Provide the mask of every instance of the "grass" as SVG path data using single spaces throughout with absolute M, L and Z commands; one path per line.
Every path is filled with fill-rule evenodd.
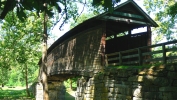
M 75 91 L 71 90 L 73 89 L 67 88 L 65 96 L 65 100 L 75 100 Z
M 0 100 L 18 100 L 16 99 L 21 100 L 35 100 L 35 98 L 33 97 L 27 97 L 25 88 L 21 87 L 10 88 L 8 87 L 0 87 Z M 71 89 L 67 88 L 65 96 L 65 100 L 75 100 L 75 91 L 74 91 Z
M 19 87 L 14 88 L 2 87 L 0 90 L 0 100 L 5 99 L 9 98 L 8 99 L 10 100 L 17 99 L 25 100 L 23 99 L 31 99 L 29 100 L 35 99 L 31 97 L 27 97 L 26 92 L 27 91 L 23 88 Z

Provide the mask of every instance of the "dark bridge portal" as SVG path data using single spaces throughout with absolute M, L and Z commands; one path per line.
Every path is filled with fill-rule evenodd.
M 112 13 L 106 12 L 97 16 L 92 18 L 85 21 L 68 32 L 61 37 L 48 49 L 47 66 L 48 81 L 54 82 L 63 81 L 71 77 L 78 76 L 93 77 L 94 74 L 104 71 L 105 66 L 110 63 L 116 63 L 121 61 L 115 60 L 107 61 L 107 56 L 105 56 L 111 53 L 116 53 L 122 51 L 139 47 L 151 45 L 151 32 L 150 27 L 157 27 L 158 25 L 132 0 L 130 0 L 120 5 L 115 8 L 115 9 Z M 140 28 L 143 27 L 147 27 L 147 32 L 133 34 L 130 32 L 134 29 Z M 119 53 L 119 58 L 121 58 L 121 55 L 128 55 L 125 53 Z M 123 59 L 122 63 L 127 60 L 130 61 L 135 59 Z M 40 67 L 41 72 L 42 71 L 42 67 Z M 133 55 L 136 52 L 132 52 Z M 41 65 L 41 62 L 38 63 Z M 140 52 L 144 52 L 143 50 Z M 134 58 L 137 59 L 139 58 Z

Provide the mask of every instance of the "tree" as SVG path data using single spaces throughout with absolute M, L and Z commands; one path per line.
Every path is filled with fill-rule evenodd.
M 20 70 L 20 72 L 24 74 L 17 76 L 16 75 L 17 79 L 25 79 L 26 81 L 26 87 L 27 93 L 29 96 L 28 87 L 28 80 L 27 75 L 32 76 L 32 74 L 37 68 L 38 70 L 37 64 L 40 56 L 41 56 L 40 51 L 38 46 L 41 44 L 42 31 L 41 20 L 43 19 L 38 18 L 38 16 L 33 12 L 27 12 L 29 11 L 25 12 L 28 17 L 28 19 L 27 17 L 23 23 L 21 20 L 20 21 L 14 12 L 12 12 L 8 13 L 8 14 L 4 20 L 2 25 L 1 28 L 2 33 L 0 35 L 2 37 L 0 47 L 2 55 L 0 56 L 2 59 L 2 61 L 0 61 L 1 65 L 3 65 L 1 69 L 0 70 L 4 69 L 5 68 L 11 70 L 12 70 L 16 69 L 16 73 L 19 72 L 19 68 Z M 47 25 L 51 26 L 50 24 Z M 19 77 L 22 76 L 24 77 Z
M 177 17 L 177 3 L 176 1 L 174 5 L 173 3 L 173 5 L 169 7 L 168 11 L 169 15 L 171 15 L 172 18 L 176 19 Z
M 74 21 L 71 21 L 70 26 L 71 30 L 73 28 L 84 21 L 96 15 L 92 14 L 94 13 L 87 14 L 83 13 L 83 15 L 82 13 L 78 20 Z
M 144 0 L 144 2 L 146 9 L 150 15 L 154 15 L 154 20 L 158 23 L 159 27 L 155 28 L 153 31 L 153 36 L 155 36 L 155 40 L 154 43 L 155 43 L 159 42 L 163 40 L 164 41 L 170 41 L 175 39 L 176 38 L 174 33 L 176 33 L 177 31 L 175 29 L 176 25 L 175 22 L 177 19 L 175 16 L 176 15 L 175 13 L 175 9 L 177 8 L 174 8 L 176 5 L 175 1 L 173 0 Z M 171 13 L 172 15 L 172 16 L 168 14 Z
M 8 12 L 13 11 L 14 8 L 16 8 L 16 12 L 19 19 L 23 21 L 27 18 L 26 13 L 25 15 L 25 10 L 34 11 L 36 11 L 38 15 L 41 13 L 43 13 L 44 17 L 43 26 L 44 24 L 43 35 L 43 43 L 42 60 L 42 79 L 43 77 L 42 81 L 44 89 L 44 99 L 47 100 L 48 100 L 48 94 L 47 77 L 46 59 L 47 55 L 47 36 L 48 38 L 47 29 L 47 22 L 48 16 L 51 17 L 53 16 L 52 10 L 54 6 L 57 10 L 59 14 L 60 12 L 63 17 L 60 18 L 64 18 L 64 20 L 61 25 L 60 28 L 61 28 L 66 21 L 71 17 L 75 18 L 74 19 L 78 16 L 77 12 L 78 10 L 72 8 L 77 6 L 70 6 L 74 4 L 73 2 L 78 2 L 83 3 L 84 5 L 86 4 L 86 0 L 85 0 L 84 4 L 83 1 L 81 0 L 75 1 L 75 0 L 72 2 L 71 0 L 60 0 L 62 1 L 54 0 L 29 0 L 31 1 L 25 0 L 16 0 L 18 1 L 10 0 L 0 1 L 2 12 L 0 15 L 0 19 L 4 19 Z M 115 3 L 119 2 L 119 0 L 93 0 L 93 5 L 103 5 L 107 11 L 112 11 Z M 59 22 L 60 20 L 56 21 Z M 70 5 L 69 7 L 67 6 Z M 62 8 L 63 5 L 63 10 Z
M 55 7 L 59 13 L 62 13 L 62 7 L 63 5 L 65 9 L 64 10 L 65 13 L 68 13 L 67 8 L 68 10 L 67 5 L 73 3 L 78 3 L 85 4 L 89 1 L 90 3 L 90 0 L 29 0 L 31 1 L 27 0 L 1 0 L 0 3 L 1 6 L 0 7 L 1 10 L 0 19 L 4 19 L 8 12 L 13 11 L 14 8 L 17 8 L 17 16 L 22 20 L 27 17 L 24 12 L 24 10 L 28 10 L 31 11 L 35 10 L 38 14 L 41 12 L 45 11 L 45 6 L 43 5 L 47 4 L 50 8 Z M 121 1 L 119 0 L 92 0 L 92 5 L 95 6 L 100 6 L 100 5 L 104 7 L 106 10 L 111 11 L 113 10 L 114 6 L 115 5 L 119 2 Z M 52 9 L 48 9 L 46 13 L 51 17 L 52 15 L 53 17 Z M 70 7 L 72 7 L 71 5 Z

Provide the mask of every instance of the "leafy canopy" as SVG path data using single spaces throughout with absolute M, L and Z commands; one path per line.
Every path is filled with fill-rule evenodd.
M 67 10 L 73 7 L 71 6 L 67 6 L 68 4 L 70 5 L 74 3 L 80 3 L 85 5 L 88 2 L 90 2 L 90 0 L 1 0 L 0 3 L 1 14 L 0 15 L 0 19 L 4 19 L 8 12 L 13 11 L 15 7 L 16 8 L 17 16 L 22 20 L 27 17 L 24 11 L 25 10 L 34 11 L 38 14 L 44 11 L 46 11 L 47 15 L 50 17 L 54 16 L 53 15 L 53 12 L 52 12 L 54 8 L 58 10 L 56 11 L 59 13 L 64 13 L 62 12 L 68 13 L 72 13 Z M 115 4 L 121 1 L 119 0 L 92 0 L 92 2 L 93 6 L 97 6 L 102 5 L 106 10 L 111 11 L 112 11 Z
M 176 13 L 177 7 L 175 7 L 177 3 L 173 0 L 167 0 L 169 1 L 163 0 L 144 0 L 145 7 L 149 14 L 153 16 L 155 21 L 156 21 L 159 26 L 160 27 L 155 28 L 153 31 L 153 36 L 155 37 L 154 42 L 155 43 L 159 42 L 163 40 L 164 41 L 170 41 L 176 39 L 176 38 L 175 34 L 177 33 L 176 29 L 175 29 L 177 25 L 176 26 L 177 16 L 176 18 L 177 11 Z

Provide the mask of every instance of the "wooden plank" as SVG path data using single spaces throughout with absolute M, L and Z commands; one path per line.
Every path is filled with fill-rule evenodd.
M 122 62 L 122 55 L 120 51 L 119 53 L 119 63 L 121 66 Z
M 173 41 L 162 43 L 154 45 L 148 46 L 140 47 L 140 49 L 151 48 L 161 46 L 164 44 L 167 45 L 177 43 L 177 40 L 176 40 L 174 41 Z
M 120 52 L 117 52 L 113 53 L 107 54 L 107 56 L 112 56 L 120 54 L 118 53 Z
M 177 59 L 177 56 L 169 56 L 171 57 L 166 57 L 167 60 L 172 60 Z
M 134 54 L 134 55 L 122 56 L 122 59 L 132 58 L 140 56 L 138 54 Z
M 121 51 L 122 55 L 124 53 L 128 53 L 133 52 L 138 50 L 135 49 L 131 49 L 129 50 Z M 108 56 L 112 56 L 120 54 L 118 53 L 120 52 L 117 52 L 113 53 L 107 54 Z
M 164 44 L 165 45 L 174 44 L 172 43 L 177 43 L 177 40 L 173 41 L 172 41 L 158 44 L 149 46 L 146 46 L 138 48 L 130 49 L 131 50 L 120 51 L 123 53 L 127 53 L 135 51 L 138 49 L 146 49 L 156 47 L 162 46 Z M 119 52 L 115 52 L 115 53 L 106 54 L 109 56 L 115 55 L 119 54 Z
M 169 56 L 171 57 L 167 57 L 167 62 L 173 63 L 171 62 L 177 62 L 177 56 Z
M 137 51 L 137 48 L 128 50 L 124 51 L 121 51 L 121 53 L 128 53 L 132 52 Z
M 177 56 L 172 57 L 168 57 L 167 59 L 166 54 L 166 52 L 170 52 L 175 51 L 177 50 L 177 48 L 174 48 L 166 49 L 165 46 L 170 44 L 177 43 L 177 40 L 173 41 L 172 41 L 158 44 L 149 46 L 146 46 L 138 48 L 128 50 L 119 52 L 115 52 L 115 53 L 108 54 L 108 56 L 116 56 L 118 57 L 109 58 L 109 61 L 118 60 L 119 60 L 119 64 L 123 63 L 122 62 L 122 59 L 132 58 L 134 57 L 138 57 L 139 59 L 139 64 L 141 64 L 141 62 L 152 62 L 163 61 L 165 64 L 167 60 L 176 59 L 177 59 Z M 148 59 L 141 61 L 142 60 L 142 56 L 157 54 L 158 54 L 161 53 L 163 54 L 163 57 L 161 58 L 156 58 Z M 155 51 L 149 52 L 140 53 L 143 52 L 140 50 L 156 47 L 160 47 L 158 46 L 162 46 L 162 50 Z M 122 54 L 127 53 L 129 53 L 137 51 L 137 50 L 139 51 L 135 54 L 131 55 L 122 56 Z M 134 63 L 137 61 L 132 61 L 134 62 L 123 62 L 124 64 L 127 63 L 127 64 L 130 63 Z
M 119 63 L 109 63 L 108 66 L 114 66 L 121 65 Z
M 141 49 L 138 49 L 138 55 L 139 61 L 139 65 L 142 65 L 142 56 Z
M 112 58 L 108 58 L 108 62 L 109 61 L 119 60 L 119 57 L 116 57 Z
M 162 61 L 164 59 L 162 58 L 151 58 L 153 59 L 149 59 L 143 60 L 143 62 L 147 62 L 158 61 Z
M 142 56 L 155 54 L 162 53 L 163 53 L 163 50 L 157 50 L 159 51 L 155 51 L 142 53 Z
M 170 48 L 168 49 L 167 47 L 166 52 L 168 52 L 177 51 L 177 48 Z
M 121 64 L 138 64 L 139 62 L 139 60 L 135 60 L 137 61 L 130 61 L 124 62 Z

